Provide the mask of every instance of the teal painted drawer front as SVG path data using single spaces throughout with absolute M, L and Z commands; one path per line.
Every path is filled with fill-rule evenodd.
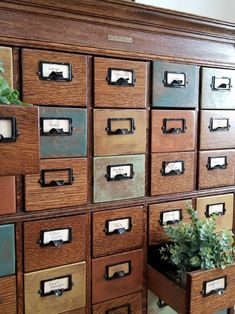
M 14 226 L 13 224 L 10 224 L 6 225 L 1 225 L 0 228 L 0 276 L 5 276 L 10 275 L 15 273 L 15 237 Z
M 215 109 L 235 109 L 235 70 L 220 69 L 208 68 L 202 68 L 202 76 L 201 99 L 201 108 L 206 109 L 214 108 Z
M 199 67 L 192 65 L 177 64 L 165 62 L 157 61 L 153 61 L 153 84 L 152 107 L 158 107 L 189 108 L 195 108 L 198 103 L 199 81 Z
M 51 108 L 45 107 L 40 107 L 40 123 L 41 145 L 41 158 L 48 158 L 73 157 L 86 156 L 87 152 L 87 109 L 71 108 L 61 108 L 55 107 Z
M 121 155 L 123 156 L 102 157 L 98 157 L 94 158 L 94 202 L 99 202 L 115 200 L 134 198 L 140 197 L 144 196 L 145 192 L 145 155 Z

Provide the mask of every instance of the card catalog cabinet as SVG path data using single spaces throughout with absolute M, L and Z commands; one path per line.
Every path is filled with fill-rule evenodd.
M 0 277 L 5 276 L 16 274 L 15 273 L 16 260 L 15 255 L 15 229 L 13 224 L 8 224 L 6 225 L 0 225 L 0 240 L 1 238 L 0 245 Z
M 0 306 L 0 312 L 6 314 L 15 314 L 17 313 L 16 294 L 16 276 L 6 276 L 8 277 L 4 277 L 0 278 L 0 301 L 1 299 Z
M 13 176 L 0 176 L 0 215 L 15 213 L 16 209 L 16 195 L 15 182 L 16 178 Z

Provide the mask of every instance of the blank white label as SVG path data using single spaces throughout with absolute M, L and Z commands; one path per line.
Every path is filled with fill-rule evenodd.
M 182 162 L 169 162 L 165 167 L 165 172 L 166 174 L 171 172 L 172 171 L 182 172 L 183 168 L 182 169 L 183 165 Z
M 229 89 L 230 87 L 230 79 L 228 78 L 216 78 L 215 76 L 214 81 L 214 88 L 216 89 Z M 224 84 L 227 86 L 223 88 L 222 86 L 222 88 L 219 86 L 223 84 L 224 86 Z
M 212 129 L 223 128 L 227 128 L 229 124 L 229 123 L 228 119 L 224 118 L 225 119 L 213 119 L 212 122 Z
M 179 210 L 175 211 L 177 210 L 174 211 L 164 212 L 162 218 L 162 223 L 167 223 L 169 221 L 180 221 L 180 212 Z
M 118 79 L 122 78 L 128 82 L 129 84 L 133 83 L 133 73 L 132 71 L 118 70 L 112 69 L 111 72 L 111 82 L 117 82 Z
M 59 64 L 54 63 L 56 64 L 43 63 L 42 66 L 42 76 L 45 77 L 50 77 L 48 76 L 52 73 L 50 72 L 62 72 L 63 78 L 65 79 L 69 79 L 69 65 Z
M 110 168 L 110 178 L 113 179 L 118 175 L 122 175 L 126 177 L 130 177 L 131 175 L 131 169 L 130 165 L 125 165 L 127 166 L 114 166 Z
M 52 291 L 63 289 L 69 289 L 69 277 L 63 277 L 65 278 L 61 278 L 44 282 L 44 294 L 47 294 L 51 292 Z
M 226 162 L 226 161 L 225 157 L 213 157 L 212 159 L 211 157 L 210 163 L 210 167 L 213 168 L 216 166 L 224 166 Z
M 46 119 L 44 120 L 43 121 L 43 132 L 50 132 L 51 129 L 63 129 L 64 132 L 70 132 L 69 124 L 69 120 L 67 119 Z
M 3 120 L 5 119 L 1 120 L 0 118 L 0 134 L 5 138 L 12 138 L 12 121 L 10 120 Z
M 64 242 L 71 240 L 69 238 L 70 234 L 69 229 L 60 229 L 58 230 L 45 231 L 43 234 L 43 244 L 48 244 L 52 241 L 57 241 L 62 240 Z
M 185 85 L 185 74 L 183 73 L 172 73 L 168 72 L 167 75 L 167 83 L 168 85 L 172 84 L 173 81 L 179 81 L 180 85 Z
M 108 221 L 108 232 L 112 232 L 119 229 L 124 228 L 126 229 L 124 230 L 128 230 L 129 228 L 129 219 L 127 218 L 123 219 L 121 219 L 112 221 Z
M 206 283 L 206 289 L 205 293 L 207 294 L 211 292 L 212 291 L 220 289 L 224 289 L 225 287 L 225 277 L 219 279 L 217 279 L 213 281 L 211 281 Z
M 222 202 L 221 204 L 217 204 L 211 205 L 208 206 L 208 214 L 211 215 L 215 213 L 217 214 L 222 213 L 223 213 L 224 205 Z

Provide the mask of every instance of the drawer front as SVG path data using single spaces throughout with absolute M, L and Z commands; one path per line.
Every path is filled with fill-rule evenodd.
M 4 105 L 0 105 L 0 149 L 1 153 L 0 164 L 0 176 L 5 175 L 15 175 L 33 173 L 37 173 L 39 169 L 39 141 L 38 112 L 38 108 L 34 106 L 24 106 Z
M 149 314 L 177 314 L 177 312 L 176 312 L 168 305 L 163 300 L 159 298 L 153 293 L 149 290 L 148 291 L 148 310 Z
M 223 195 L 219 195 L 206 197 L 197 198 L 196 201 L 196 209 L 200 218 L 210 217 L 213 213 L 217 215 L 216 224 L 216 231 L 220 232 L 221 231 L 225 229 L 232 230 L 233 226 L 233 215 L 234 199 L 234 195 L 232 194 L 227 194 Z
M 53 208 L 68 207 L 87 203 L 87 159 L 83 158 L 76 159 L 72 158 L 70 159 L 48 159 L 42 160 L 40 164 L 41 168 L 40 173 L 35 175 L 27 175 L 25 178 L 25 193 L 26 211 L 30 211 L 43 210 Z
M 15 314 L 17 313 L 16 292 L 16 277 L 14 276 L 8 276 L 6 277 L 0 278 L 0 312 L 4 314 Z
M 2 47 L 1 45 L 0 50 L 0 57 L 1 61 L 3 64 L 4 71 L 3 76 L 7 81 L 10 87 L 12 88 L 13 86 L 13 67 L 12 52 L 12 48 L 8 47 Z
M 86 249 L 85 245 L 86 241 L 86 230 L 87 220 L 86 215 L 78 215 L 80 216 L 62 217 L 64 218 L 42 220 L 24 223 L 24 266 L 25 272 L 31 272 L 36 270 L 48 268 L 70 263 L 74 263 L 80 261 L 85 260 Z
M 194 163 L 194 152 L 183 152 L 181 153 L 164 153 L 152 154 L 151 178 L 151 195 L 159 195 L 190 191 L 194 190 L 194 170 L 195 166 Z
M 0 215 L 14 213 L 16 212 L 16 198 L 15 181 L 15 177 L 13 176 L 4 176 L 0 177 L 0 201 L 1 199 L 0 206 Z
M 235 109 L 234 99 L 235 97 L 235 87 L 234 89 L 235 81 L 235 70 L 208 68 L 202 68 L 202 76 L 201 99 L 201 108 L 206 109 Z
M 141 108 L 145 108 L 147 104 L 147 88 L 148 66 L 148 62 L 142 62 L 134 61 L 103 58 L 95 58 L 94 64 L 95 70 L 94 78 L 95 82 L 95 107 Z
M 141 248 L 143 245 L 143 207 L 139 206 L 134 208 L 126 208 L 101 212 L 93 213 L 93 256 L 98 257 L 110 254 L 113 254 L 138 248 Z
M 187 211 L 187 207 L 192 206 L 192 200 L 183 200 L 185 201 L 167 202 L 168 203 L 154 204 L 149 206 L 149 245 L 155 245 L 164 242 L 168 240 L 163 227 L 166 224 L 175 224 L 180 221 L 189 219 Z
M 117 298 L 110 301 L 104 302 L 94 305 L 93 305 L 92 309 L 92 313 L 95 314 L 131 314 L 129 313 L 137 314 L 141 314 L 143 313 L 143 309 L 142 302 L 143 297 L 141 292 L 133 294 L 131 294 L 127 296 Z
M 220 110 L 222 111 L 210 110 L 202 110 L 201 113 L 200 141 L 200 150 L 216 149 L 235 148 L 235 144 L 234 140 L 235 134 L 235 111 L 226 111 Z
M 87 314 L 88 313 L 86 308 L 81 308 L 73 310 L 60 313 L 61 314 Z
M 25 49 L 22 50 L 22 58 L 23 64 L 22 68 L 23 82 L 23 97 L 24 101 L 35 104 L 40 105 L 86 106 L 87 98 L 86 96 L 87 92 L 87 69 L 88 57 L 75 54 L 61 53 L 48 51 Z
M 194 150 L 195 146 L 196 138 L 196 125 L 195 127 L 196 118 L 195 111 L 191 110 L 183 110 L 179 111 L 175 110 L 152 110 L 151 115 L 152 113 L 152 152 L 165 152 L 186 151 L 190 151 Z
M 118 297 L 132 293 L 142 290 L 143 276 L 143 250 L 137 250 L 131 252 L 99 258 L 92 260 L 92 304 L 94 304 L 108 300 L 113 298 Z
M 157 61 L 153 61 L 153 85 L 152 92 L 153 90 L 152 105 L 154 107 L 165 107 L 188 108 L 195 108 L 198 103 L 199 70 L 198 66 L 191 65 L 177 64 L 165 62 Z
M 102 157 L 98 157 L 94 158 L 94 202 L 98 202 L 116 200 L 133 198 L 140 197 L 144 196 L 145 190 L 145 155 L 126 155 L 128 156 Z
M 13 224 L 10 224 L 6 225 L 1 225 L 0 228 L 0 240 L 1 238 L 0 245 L 0 276 L 5 276 L 15 274 L 15 233 L 14 226 Z
M 235 150 L 221 150 L 217 151 L 204 151 L 199 152 L 199 177 L 198 184 L 199 189 L 216 187 L 234 185 L 234 166 Z
M 85 306 L 86 292 L 86 266 L 85 262 L 72 264 L 49 269 L 30 273 L 24 275 L 25 303 L 25 314 L 37 313 L 40 314 L 49 313 L 54 314 L 61 313 L 83 307 Z
M 40 114 L 41 154 L 41 158 L 49 158 L 72 157 L 86 156 L 87 152 L 87 109 L 69 108 L 52 108 L 40 107 Z
M 115 155 L 126 154 L 145 153 L 146 149 L 146 110 L 114 110 L 94 109 L 94 155 L 98 156 Z

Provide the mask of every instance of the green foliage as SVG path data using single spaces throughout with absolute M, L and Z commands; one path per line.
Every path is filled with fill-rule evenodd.
M 4 79 L 3 75 L 4 71 L 3 63 L 4 62 L 0 61 L 0 104 L 12 104 L 21 105 L 25 104 L 19 99 L 19 93 L 17 90 L 10 88 L 8 82 Z
M 233 263 L 234 252 L 233 247 L 233 233 L 227 230 L 220 233 L 215 233 L 216 223 L 216 215 L 206 219 L 199 219 L 196 211 L 190 207 L 187 210 L 191 220 L 187 222 L 180 221 L 177 225 L 165 225 L 164 227 L 166 234 L 173 242 L 172 244 L 168 244 L 160 249 L 161 257 L 164 260 L 169 261 L 177 267 L 179 274 L 189 271 L 191 271 L 196 268 L 204 269 L 223 268 L 227 265 Z

